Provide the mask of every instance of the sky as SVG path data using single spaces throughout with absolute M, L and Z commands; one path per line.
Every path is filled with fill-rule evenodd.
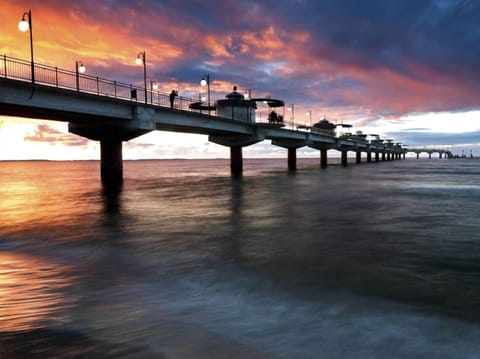
M 378 134 L 413 147 L 447 147 L 455 153 L 465 152 L 480 156 L 480 4 L 478 0 L 329 0 L 253 1 L 211 0 L 207 1 L 155 0 L 95 0 L 73 1 L 51 0 L 3 0 L 0 15 L 0 54 L 29 60 L 30 50 L 28 34 L 18 31 L 18 23 L 25 11 L 31 10 L 35 62 L 75 71 L 77 59 L 85 65 L 87 74 L 138 85 L 143 85 L 143 69 L 134 63 L 138 52 L 146 51 L 148 81 L 158 81 L 161 92 L 167 93 L 176 88 L 181 96 L 197 98 L 202 90 L 200 80 L 205 73 L 210 74 L 212 100 L 223 98 L 236 84 L 240 91 L 250 90 L 253 97 L 269 96 L 295 105 L 295 122 L 307 121 L 306 112 L 311 111 L 313 123 L 324 117 L 333 122 L 352 124 L 352 130 Z M 68 133 L 67 123 L 0 116 L 0 160 L 38 158 L 56 160 L 99 159 L 99 143 Z M 228 148 L 209 143 L 206 136 L 155 131 L 124 143 L 124 159 L 229 157 Z M 285 150 L 264 142 L 244 148 L 245 157 L 285 156 Z M 300 155 L 318 155 L 314 149 L 298 149 Z

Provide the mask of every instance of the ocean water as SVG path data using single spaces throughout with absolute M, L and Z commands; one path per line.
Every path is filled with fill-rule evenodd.
M 480 159 L 414 159 L 347 166 L 332 165 L 321 171 L 318 159 L 301 159 L 296 173 L 286 171 L 286 159 L 246 160 L 242 178 L 231 178 L 228 160 L 125 161 L 124 182 L 120 188 L 104 188 L 99 180 L 99 162 L 0 162 L 0 358 L 405 358 L 480 358 Z

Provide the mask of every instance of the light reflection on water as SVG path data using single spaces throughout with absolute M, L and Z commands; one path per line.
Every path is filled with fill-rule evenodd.
M 463 358 L 480 350 L 475 337 L 479 335 L 480 303 L 479 235 L 477 169 L 466 162 L 395 162 L 318 170 L 318 159 L 306 161 L 297 174 L 287 173 L 284 161 L 247 161 L 245 176 L 233 180 L 228 173 L 228 161 L 164 161 L 126 162 L 124 187 L 105 189 L 98 182 L 98 163 L 42 163 L 0 164 L 0 213 L 5 220 L 0 229 L 0 332 L 37 332 L 35 328 L 81 333 L 73 341 L 85 341 L 83 334 L 114 347 L 89 342 L 92 352 L 126 349 L 110 357 L 150 357 L 153 351 L 157 357 L 229 357 L 290 358 L 309 357 L 344 358 L 354 351 L 359 358 L 410 357 L 428 352 L 427 357 L 448 358 L 462 350 Z M 54 351 L 62 344 L 52 341 L 49 348 Z M 440 339 L 448 335 L 452 344 Z
M 61 322 L 65 319 L 59 313 L 70 304 L 65 296 L 65 290 L 72 280 L 63 275 L 66 266 L 60 267 L 44 262 L 38 258 L 17 253 L 0 252 L 0 332 L 19 331 L 40 327 L 52 322 Z

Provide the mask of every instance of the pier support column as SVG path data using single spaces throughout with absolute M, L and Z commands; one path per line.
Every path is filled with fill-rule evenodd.
M 122 143 L 129 140 L 147 133 L 153 129 L 148 129 L 137 127 L 137 121 L 131 122 L 126 122 L 114 123 L 98 121 L 86 122 L 70 122 L 68 126 L 70 132 L 83 137 L 100 142 L 100 156 L 101 164 L 100 173 L 101 179 L 104 184 L 110 184 L 115 185 L 121 183 L 123 179 L 123 164 Z
M 416 158 L 419 159 L 420 152 L 419 154 L 417 151 L 416 156 Z
M 359 164 L 361 163 L 361 152 L 359 151 L 357 152 L 356 153 L 356 163 Z
M 379 160 L 379 152 L 375 152 L 375 161 L 378 162 Z
M 107 183 L 118 182 L 122 182 L 123 178 L 123 162 L 122 145 L 122 141 L 106 140 L 100 141 L 101 151 L 101 178 L 102 182 Z
M 431 159 L 431 153 L 429 153 L 429 159 Z
M 320 149 L 320 160 L 321 168 L 326 168 L 328 163 L 327 153 L 327 149 Z
M 295 171 L 297 167 L 297 163 L 296 148 L 288 148 L 288 169 L 292 171 Z
M 231 173 L 234 174 L 241 174 L 243 170 L 243 160 L 242 147 L 240 146 L 236 146 L 234 147 L 230 147 L 231 167 Z
M 367 162 L 372 162 L 372 155 L 371 151 L 367 151 Z
M 341 151 L 341 165 L 345 167 L 346 165 L 347 167 L 347 151 Z
M 385 161 L 386 159 L 386 153 L 384 152 L 382 152 L 382 161 Z

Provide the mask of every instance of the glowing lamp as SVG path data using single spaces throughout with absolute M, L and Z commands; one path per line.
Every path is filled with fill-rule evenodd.
M 26 21 L 23 17 L 22 20 L 19 22 L 18 27 L 20 31 L 25 32 L 29 30 L 29 23 L 30 22 Z

